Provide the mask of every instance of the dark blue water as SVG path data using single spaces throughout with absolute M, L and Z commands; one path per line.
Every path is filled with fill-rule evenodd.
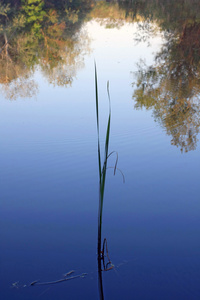
M 108 241 L 109 256 L 115 268 L 103 274 L 104 299 L 200 299 L 200 218 L 199 179 L 200 175 L 199 142 L 195 150 L 183 154 L 178 147 L 171 145 L 171 137 L 166 134 L 166 130 L 153 120 L 152 110 L 134 110 L 134 102 L 132 98 L 134 77 L 131 72 L 135 71 L 138 59 L 145 56 L 148 63 L 153 61 L 153 53 L 159 50 L 162 39 L 158 37 L 153 40 L 152 46 L 148 48 L 142 43 L 136 46 L 131 38 L 135 30 L 133 25 L 125 26 L 115 34 L 118 29 L 108 30 L 96 24 L 86 26 L 91 39 L 91 54 L 84 55 L 84 68 L 78 71 L 71 88 L 54 87 L 48 83 L 39 69 L 33 77 L 40 87 L 36 98 L 18 98 L 12 101 L 1 96 L 0 125 L 0 177 L 0 235 L 1 239 L 0 258 L 1 271 L 0 275 L 1 299 L 31 299 L 98 299 L 97 239 L 98 211 L 98 174 L 94 79 L 94 57 L 97 63 L 100 100 L 100 131 L 102 150 L 108 113 L 108 104 L 106 92 L 106 81 L 110 80 L 110 89 L 112 108 L 110 151 L 115 150 L 119 156 L 118 166 L 125 174 L 125 184 L 119 171 L 114 177 L 113 170 L 108 168 L 103 214 L 103 235 Z M 28 286 L 35 280 L 42 282 L 57 280 L 63 278 L 63 274 L 72 270 L 75 276 L 87 272 L 87 276 L 53 285 L 41 286 Z M 113 45 L 122 34 L 124 39 L 123 45 L 119 44 L 112 57 Z M 112 167 L 115 163 L 114 155 L 107 164 Z

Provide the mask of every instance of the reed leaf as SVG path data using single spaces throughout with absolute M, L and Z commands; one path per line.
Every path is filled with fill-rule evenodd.
M 95 86 L 96 102 L 96 114 L 97 126 L 98 142 L 98 155 L 99 171 L 99 178 L 101 184 L 101 160 L 100 145 L 99 128 L 99 118 L 98 101 L 98 90 L 97 77 L 96 62 L 95 65 Z
M 106 136 L 105 142 L 104 159 L 103 164 L 101 161 L 100 137 L 99 128 L 99 107 L 98 86 L 97 73 L 96 62 L 95 64 L 95 86 L 96 106 L 96 119 L 97 125 L 98 145 L 98 155 L 99 175 L 99 204 L 98 225 L 98 254 L 100 257 L 101 247 L 101 241 L 102 221 L 103 203 L 104 197 L 105 185 L 107 166 L 107 161 L 109 156 L 108 153 L 109 145 L 110 133 L 111 113 L 110 97 L 109 90 L 109 82 L 107 82 L 107 88 L 109 103 L 109 113 L 107 125 Z
M 110 131 L 111 115 L 111 107 L 110 103 L 109 86 L 109 82 L 107 82 L 107 89 L 109 101 L 109 113 L 107 126 L 105 143 L 104 158 L 103 165 L 103 169 L 101 166 L 101 156 L 100 143 L 99 124 L 99 107 L 98 88 L 97 74 L 96 63 L 95 66 L 95 84 L 96 104 L 96 118 L 97 124 L 98 144 L 98 153 L 99 173 L 99 180 L 100 196 L 100 200 L 99 198 L 100 203 L 99 207 L 100 211 L 100 225 L 101 227 L 102 219 L 103 199 L 104 197 L 105 183 L 107 167 L 108 152 L 109 146 Z

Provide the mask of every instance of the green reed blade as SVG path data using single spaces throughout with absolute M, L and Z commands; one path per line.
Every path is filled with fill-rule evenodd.
M 98 88 L 97 71 L 96 66 L 96 62 L 95 65 L 95 81 L 96 111 L 97 130 L 98 138 L 98 154 L 99 174 L 99 202 L 98 223 L 98 254 L 100 257 L 101 245 L 101 241 L 102 221 L 103 205 L 104 195 L 105 185 L 107 166 L 107 161 L 109 156 L 108 154 L 109 144 L 110 134 L 111 114 L 110 96 L 109 91 L 109 82 L 107 82 L 107 90 L 109 102 L 109 113 L 107 125 L 106 136 L 105 143 L 104 156 L 104 160 L 102 164 L 101 159 L 100 141 L 99 124 L 99 107 Z
M 98 90 L 97 77 L 96 62 L 95 65 L 95 85 L 96 101 L 96 114 L 97 126 L 98 142 L 98 155 L 99 171 L 99 176 L 100 186 L 101 184 L 101 161 L 100 146 L 99 129 L 99 118 L 98 101 Z
M 110 125 L 111 115 L 109 112 L 109 115 L 107 127 L 106 137 L 105 146 L 104 159 L 104 163 L 102 172 L 102 176 L 101 193 L 103 199 L 105 184 L 106 173 L 107 167 L 108 151 L 109 144 L 110 130 Z

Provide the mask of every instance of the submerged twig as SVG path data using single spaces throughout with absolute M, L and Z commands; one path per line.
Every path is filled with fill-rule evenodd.
M 19 281 L 17 281 L 13 283 L 12 284 L 11 288 L 17 288 L 18 290 L 19 286 Z
M 36 280 L 32 282 L 31 281 L 30 286 L 32 286 L 39 282 L 39 280 Z
M 65 277 L 68 277 L 69 276 L 75 272 L 76 271 L 72 270 L 62 275 Z
M 69 277 L 60 279 L 58 280 L 46 282 L 40 282 L 37 280 L 38 281 L 33 281 L 30 285 L 30 286 L 41 285 L 50 285 L 60 283 L 66 281 L 67 281 L 78 278 L 84 278 L 87 274 L 88 273 L 84 273 L 74 276 Z

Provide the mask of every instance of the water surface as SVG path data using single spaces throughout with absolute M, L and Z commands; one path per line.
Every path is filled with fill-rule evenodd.
M 0 15 L 1 20 L 0 33 L 1 56 L 0 87 L 1 92 L 0 105 L 0 164 L 1 168 L 0 193 L 1 278 L 0 282 L 2 299 L 91 299 L 101 299 L 98 288 L 97 241 L 98 209 L 98 172 L 94 69 L 94 60 L 97 65 L 99 95 L 100 139 L 103 152 L 108 114 L 107 80 L 109 79 L 112 111 L 109 149 L 117 151 L 119 157 L 118 166 L 125 176 L 125 185 L 119 171 L 113 177 L 113 169 L 107 169 L 105 197 L 104 201 L 102 237 L 107 239 L 110 258 L 115 268 L 102 273 L 104 299 L 200 299 L 200 227 L 199 178 L 200 174 L 199 143 L 200 110 L 199 103 L 199 30 L 199 10 L 198 1 L 144 1 L 140 2 L 128 1 L 75 1 L 63 9 L 61 0 L 59 5 L 52 1 L 45 2 L 35 22 L 29 20 L 28 5 L 24 8 L 16 0 L 17 10 L 3 10 L 9 17 L 9 23 L 5 23 L 4 15 Z M 70 270 L 75 270 L 74 275 L 88 273 L 86 277 L 46 286 L 27 286 L 36 279 L 41 282 L 57 280 Z M 110 168 L 116 163 L 113 155 L 107 162 Z M 19 23 L 17 29 L 14 21 L 15 16 Z

